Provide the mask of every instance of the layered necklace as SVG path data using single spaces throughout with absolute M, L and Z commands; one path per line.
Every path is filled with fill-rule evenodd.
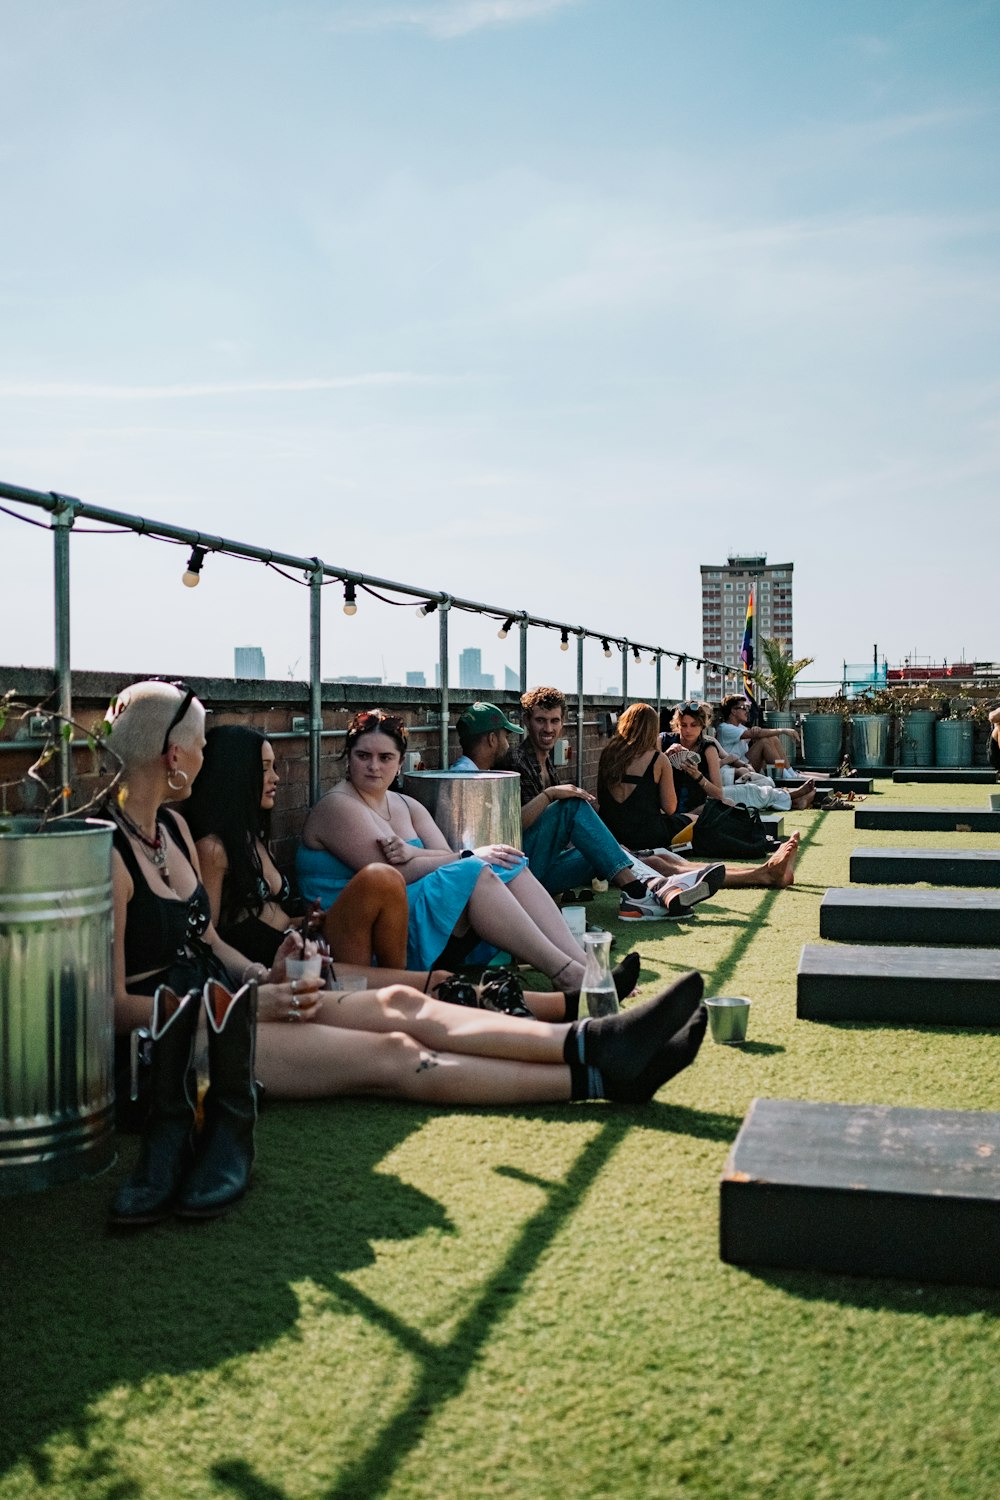
M 125 831 L 137 840 L 144 855 L 158 872 L 167 888 L 172 889 L 167 862 L 167 845 L 158 820 L 155 824 L 155 836 L 151 840 L 145 833 L 128 815 L 120 805 L 112 809 L 113 814 L 120 823 Z

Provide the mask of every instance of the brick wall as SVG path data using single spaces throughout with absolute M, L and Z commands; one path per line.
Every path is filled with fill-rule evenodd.
M 187 681 L 210 712 L 209 725 L 242 723 L 272 736 L 281 783 L 271 825 L 278 865 L 288 868 L 309 806 L 308 736 L 304 732 L 293 734 L 293 720 L 309 717 L 308 684 L 281 680 L 242 681 L 190 677 Z M 321 789 L 326 792 L 343 775 L 342 734 L 351 715 L 361 708 L 378 706 L 400 714 L 410 728 L 410 748 L 420 752 L 426 769 L 440 769 L 438 725 L 428 720 L 438 711 L 437 690 L 377 685 L 370 687 L 332 683 L 323 685 L 323 729 L 342 733 L 322 740 Z M 605 714 L 621 707 L 613 698 L 586 698 L 583 778 L 576 764 L 576 718 L 572 708 L 566 730 L 572 755 L 559 777 L 595 790 L 598 759 L 606 741 Z M 84 729 L 99 725 L 113 696 L 137 677 L 133 674 L 81 672 L 73 674 L 74 718 Z M 34 810 L 43 800 L 21 781 L 39 751 L 26 745 L 25 750 L 0 752 L 0 809 L 12 812 Z M 0 667 L 0 697 L 11 688 L 22 703 L 43 708 L 52 704 L 52 673 L 41 669 Z M 90 749 L 80 745 L 73 750 L 73 807 L 81 804 L 99 788 L 102 779 Z M 0 741 L 12 743 L 27 736 L 28 724 L 9 717 Z M 451 689 L 450 714 L 452 724 L 475 693 Z M 491 699 L 516 719 L 518 695 L 496 692 Z M 456 734 L 451 729 L 449 760 L 461 753 Z M 54 761 L 43 773 L 53 787 L 57 779 Z

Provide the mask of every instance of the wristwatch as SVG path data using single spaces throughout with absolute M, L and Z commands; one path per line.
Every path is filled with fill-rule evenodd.
M 474 853 L 472 849 L 466 848 L 461 850 L 460 854 L 460 858 L 464 859 L 465 858 L 473 857 Z

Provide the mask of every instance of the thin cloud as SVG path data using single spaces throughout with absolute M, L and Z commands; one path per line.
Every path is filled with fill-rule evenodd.
M 132 400 L 167 400 L 264 394 L 303 393 L 374 387 L 416 386 L 440 383 L 441 378 L 402 372 L 376 372 L 351 376 L 275 381 L 206 383 L 184 383 L 165 385 L 122 385 L 64 382 L 0 382 L 0 398 Z
M 438 39 L 452 39 L 491 27 L 510 26 L 534 21 L 560 10 L 579 4 L 582 0 L 434 0 L 426 4 L 415 3 L 384 6 L 367 5 L 347 8 L 328 23 L 328 30 L 344 32 L 376 31 L 396 29 L 410 29 L 420 31 Z

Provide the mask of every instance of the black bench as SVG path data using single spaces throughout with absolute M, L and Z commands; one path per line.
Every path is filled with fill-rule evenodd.
M 1000 832 L 1000 811 L 952 807 L 895 807 L 891 806 L 869 807 L 861 806 L 855 810 L 855 827 L 861 829 L 917 831 Z
M 989 949 L 807 944 L 802 948 L 797 977 L 797 1017 L 821 1021 L 856 1021 L 901 1024 L 1000 1028 L 1000 956 Z
M 952 943 L 967 946 L 1000 946 L 1000 892 L 969 890 L 926 890 L 878 888 L 828 889 L 820 907 L 820 936 L 826 939 L 857 943 L 924 944 Z
M 899 767 L 892 772 L 893 783 L 908 783 L 996 784 L 997 773 L 988 767 L 964 768 L 949 768 L 945 767 L 929 768 L 920 767 L 914 768 Z
M 859 847 L 850 855 L 850 878 L 853 882 L 873 884 L 909 884 L 925 882 L 936 885 L 995 888 L 1000 885 L 1000 850 L 935 850 L 915 848 L 892 849 L 888 848 Z
M 730 1264 L 908 1279 L 993 1287 L 1000 1286 L 1000 1113 L 754 1099 L 727 1160 L 720 1186 L 720 1247 L 722 1259 Z

